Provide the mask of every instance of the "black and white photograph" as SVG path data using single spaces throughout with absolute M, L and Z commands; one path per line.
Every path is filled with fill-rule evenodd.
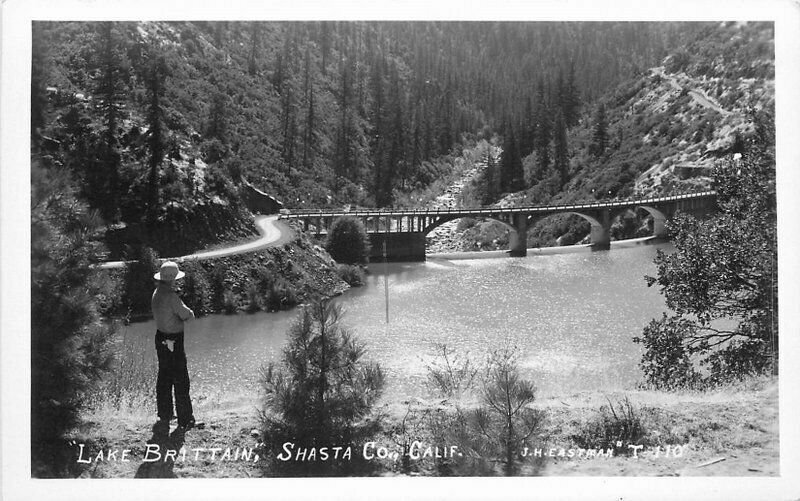
M 784 15 L 800 15 L 796 4 L 774 0 L 762 12 L 745 2 L 728 12 L 712 1 L 698 15 L 681 2 L 633 18 L 618 7 L 555 11 L 512 3 L 465 13 L 473 3 L 448 2 L 450 9 L 376 11 L 292 6 L 197 10 L 179 3 L 137 14 L 129 1 L 116 11 L 90 1 L 21 13 L 4 3 L 2 199 L 3 480 L 11 499 L 26 498 L 24 486 L 52 498 L 90 497 L 106 480 L 155 479 L 177 498 L 205 499 L 195 479 L 220 480 L 219 492 L 246 498 L 282 485 L 275 497 L 309 496 L 300 478 L 316 480 L 319 496 L 355 499 L 391 496 L 470 499 L 540 493 L 571 500 L 573 481 L 618 499 L 665 497 L 672 485 L 706 499 L 727 490 L 727 498 L 797 499 L 800 491 L 790 473 L 797 458 L 796 387 L 797 321 L 796 193 L 797 121 L 797 42 Z M 495 491 L 499 477 L 515 477 L 513 491 Z

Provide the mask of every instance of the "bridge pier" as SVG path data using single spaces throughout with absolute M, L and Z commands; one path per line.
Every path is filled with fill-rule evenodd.
M 610 250 L 610 237 L 611 215 L 609 209 L 605 209 L 600 212 L 597 223 L 593 222 L 591 224 L 591 234 L 590 232 L 591 248 L 594 250 Z
M 528 214 L 524 213 L 513 213 L 511 216 L 512 225 L 516 230 L 510 234 L 509 249 L 509 255 L 513 257 L 525 257 L 527 254 L 527 227 Z
M 410 262 L 425 261 L 426 234 L 422 232 L 395 232 L 391 233 L 385 232 L 379 233 L 369 233 L 371 247 L 370 252 L 370 262 L 381 262 L 383 259 L 383 245 L 385 240 L 387 251 L 387 261 L 394 262 Z
M 667 238 L 666 223 L 666 219 L 663 215 L 659 216 L 653 215 L 653 236 L 660 238 Z

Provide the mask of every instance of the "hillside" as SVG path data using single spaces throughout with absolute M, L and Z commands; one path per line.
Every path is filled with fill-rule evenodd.
M 574 127 L 564 129 L 563 173 L 559 172 L 555 139 L 550 139 L 544 151 L 549 157 L 542 161 L 542 151 L 533 151 L 519 159 L 527 187 L 517 191 L 498 193 L 494 203 L 501 205 L 531 205 L 666 194 L 707 189 L 713 185 L 710 173 L 715 162 L 729 154 L 739 153 L 754 132 L 754 120 L 759 114 L 774 114 L 774 69 L 773 28 L 769 23 L 724 23 L 700 31 L 654 66 L 623 82 L 585 109 Z M 540 222 L 529 234 L 530 247 L 578 243 L 588 234 L 588 223 L 576 216 L 561 216 Z M 506 231 L 498 223 L 486 222 L 471 230 L 460 250 L 476 249 L 474 241 L 497 242 L 492 248 L 504 248 L 507 243 Z M 638 236 L 647 232 L 643 214 L 631 214 L 612 228 L 614 238 Z M 476 179 L 460 200 L 465 206 L 486 204 L 487 175 Z M 507 158 L 495 164 L 495 178 L 502 177 Z M 550 105 L 551 115 L 558 112 L 558 102 Z M 522 149 L 522 140 L 510 147 Z M 516 130 L 526 130 L 523 123 Z
M 703 23 L 286 22 L 35 22 L 33 28 L 31 97 L 33 158 L 47 168 L 64 167 L 71 173 L 80 196 L 110 225 L 113 255 L 124 251 L 124 243 L 150 245 L 163 252 L 184 252 L 254 233 L 238 190 L 245 179 L 292 207 L 404 205 L 450 171 L 439 169 L 438 158 L 450 156 L 477 135 L 488 139 L 510 119 L 516 120 L 526 104 L 567 75 L 576 112 L 627 78 L 655 64 L 680 40 L 703 29 Z

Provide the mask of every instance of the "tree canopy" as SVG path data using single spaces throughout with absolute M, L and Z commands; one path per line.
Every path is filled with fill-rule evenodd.
M 345 216 L 335 219 L 329 230 L 325 247 L 335 261 L 342 264 L 365 264 L 369 261 L 370 243 L 369 237 L 361 220 L 353 216 Z
M 683 214 L 667 224 L 675 245 L 675 252 L 659 252 L 656 259 L 657 277 L 647 277 L 648 285 L 658 285 L 674 315 L 651 322 L 637 342 L 644 344 L 646 350 L 641 364 L 648 382 L 660 387 L 697 381 L 701 376 L 687 360 L 697 358 L 709 369 L 705 377 L 708 382 L 769 370 L 777 371 L 778 335 L 776 198 L 775 193 L 774 129 L 771 117 L 762 115 L 757 118 L 755 135 L 744 154 L 718 164 L 714 171 L 719 211 L 714 217 L 702 220 Z M 684 366 L 684 375 L 677 379 L 665 367 Z

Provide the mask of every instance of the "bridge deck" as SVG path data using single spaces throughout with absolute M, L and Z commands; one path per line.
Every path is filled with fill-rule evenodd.
M 490 214 L 497 214 L 549 212 L 606 208 L 616 208 L 633 207 L 689 199 L 697 199 L 716 196 L 716 191 L 704 191 L 706 192 L 693 193 L 643 199 L 574 204 L 498 208 L 454 209 L 361 209 L 346 211 L 336 211 L 317 209 L 291 209 L 281 214 L 279 219 L 300 219 L 310 217 L 330 217 L 351 216 L 368 217 L 382 216 L 399 217 L 447 215 L 470 216 L 478 216 Z

